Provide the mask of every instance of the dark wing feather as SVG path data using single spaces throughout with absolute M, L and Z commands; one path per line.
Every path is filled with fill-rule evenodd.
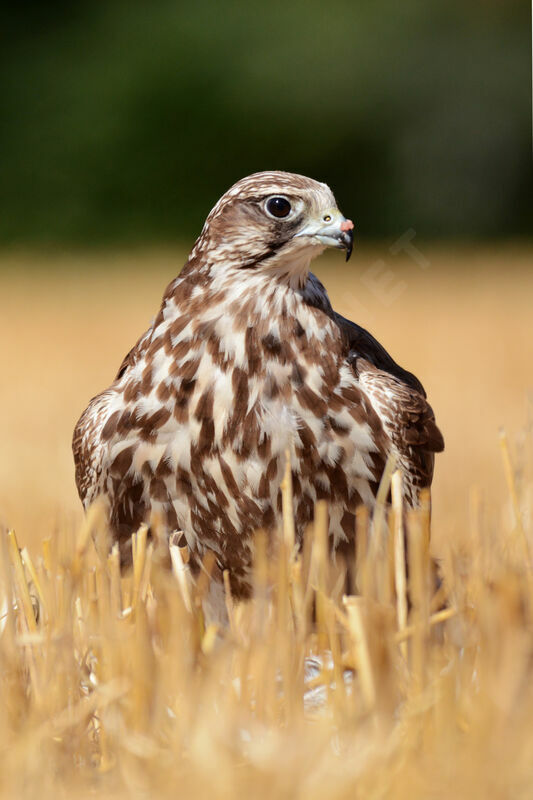
M 368 331 L 336 314 L 335 318 L 348 344 L 348 359 L 361 386 L 365 391 L 378 415 L 399 459 L 399 465 L 412 489 L 413 502 L 419 490 L 431 484 L 433 474 L 434 454 L 444 449 L 444 440 L 435 420 L 434 412 L 426 399 L 426 394 L 419 380 L 411 373 L 400 367 Z
M 334 311 L 334 318 L 347 342 L 351 358 L 361 356 L 366 359 L 377 368 L 388 373 L 418 392 L 425 398 L 426 393 L 421 383 L 415 375 L 399 366 L 381 344 L 365 329 Z

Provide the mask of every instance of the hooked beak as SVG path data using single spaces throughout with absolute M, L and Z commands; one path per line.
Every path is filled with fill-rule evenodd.
M 345 218 L 336 208 L 328 213 L 318 222 L 314 221 L 305 226 L 294 238 L 305 236 L 317 240 L 319 243 L 329 247 L 346 250 L 346 261 L 348 261 L 351 255 L 353 247 L 353 237 L 354 223 L 350 220 Z
M 346 262 L 350 259 L 352 252 L 353 248 L 354 234 L 354 224 L 351 220 L 347 219 L 341 223 L 340 228 L 341 233 L 340 238 L 342 242 L 342 246 L 344 246 L 346 250 Z

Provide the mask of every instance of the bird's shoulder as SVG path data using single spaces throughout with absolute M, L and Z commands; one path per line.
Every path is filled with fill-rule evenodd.
M 392 377 L 399 385 L 403 384 L 426 399 L 426 393 L 422 384 L 416 376 L 399 365 L 373 335 L 363 327 L 349 320 L 338 313 L 333 311 L 334 319 L 338 326 L 341 334 L 345 340 L 348 350 L 348 359 L 356 369 L 358 360 L 363 359 L 376 369 Z M 359 370 L 363 365 L 359 362 Z
M 121 412 L 117 405 L 126 408 L 120 388 L 123 381 L 127 379 L 127 372 L 144 358 L 151 341 L 156 320 L 150 326 L 139 338 L 123 359 L 112 383 L 108 388 L 92 398 L 76 424 L 73 435 L 72 445 L 75 467 L 75 479 L 80 498 L 85 504 L 90 503 L 100 477 L 105 471 L 106 450 L 105 445 L 109 438 L 106 433 Z
M 334 312 L 334 317 L 346 344 L 346 357 L 360 386 L 364 391 L 378 415 L 395 451 L 408 469 L 419 476 L 420 485 L 429 485 L 432 479 L 434 454 L 444 450 L 444 440 L 436 422 L 433 410 L 427 399 L 425 390 L 417 377 L 397 364 L 381 344 L 365 329 Z
M 90 503 L 92 499 L 101 474 L 101 432 L 107 422 L 109 401 L 113 394 L 112 390 L 107 390 L 93 397 L 77 422 L 73 434 L 72 445 L 75 467 L 75 480 L 80 498 L 84 504 Z
M 143 356 L 151 340 L 154 326 L 152 325 L 148 330 L 140 336 L 136 343 L 128 352 L 122 361 L 115 377 L 115 382 L 121 379 L 129 368 L 135 365 Z

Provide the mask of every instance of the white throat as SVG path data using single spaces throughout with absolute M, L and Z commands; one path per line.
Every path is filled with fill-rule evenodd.
M 269 275 L 281 282 L 287 283 L 293 289 L 303 288 L 307 280 L 309 273 L 311 261 L 323 252 L 325 246 L 313 244 L 303 248 L 299 248 L 294 252 L 285 253 L 273 257 L 269 262 L 264 264 L 264 269 L 268 271 Z

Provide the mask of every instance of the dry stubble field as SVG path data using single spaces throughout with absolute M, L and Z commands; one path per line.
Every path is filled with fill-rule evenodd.
M 99 561 L 85 529 L 74 485 L 70 441 L 74 423 L 89 398 L 109 384 L 122 358 L 155 313 L 165 285 L 177 271 L 183 258 L 175 252 L 1 257 L 0 526 L 15 529 L 19 546 L 29 548 L 21 562 L 13 537 L 2 544 L 3 605 L 6 610 L 1 636 L 0 791 L 5 797 L 95 791 L 104 796 L 175 796 L 178 784 L 184 794 L 229 797 L 239 793 L 291 797 L 528 797 L 533 793 L 531 691 L 533 584 L 528 564 L 531 527 L 531 392 L 533 388 L 533 251 L 522 247 L 423 248 L 425 269 L 406 254 L 393 256 L 385 246 L 356 251 L 349 266 L 333 255 L 315 263 L 337 310 L 369 328 L 399 362 L 422 378 L 446 441 L 446 452 L 437 459 L 433 498 L 432 539 L 434 552 L 443 558 L 449 609 L 439 618 L 424 582 L 426 515 L 412 520 L 408 629 L 398 616 L 398 574 L 394 574 L 394 518 L 374 538 L 358 564 L 362 597 L 341 603 L 327 574 L 319 524 L 314 533 L 309 577 L 299 560 L 284 550 L 271 570 L 259 562 L 257 585 L 276 587 L 248 607 L 230 608 L 230 631 L 205 630 L 196 600 L 206 587 L 194 587 L 192 605 L 157 567 L 157 559 L 139 536 L 136 574 L 121 587 L 114 561 Z M 322 658 L 305 689 L 325 690 L 318 711 L 303 703 L 305 657 Z M 506 473 L 498 431 L 506 429 L 513 469 Z M 384 261 L 390 284 L 377 287 Z M 309 612 L 315 597 L 317 627 Z M 37 621 L 30 602 L 40 608 Z
M 422 379 L 446 440 L 446 452 L 437 459 L 434 487 L 434 533 L 460 537 L 471 487 L 476 486 L 494 501 L 504 497 L 498 441 L 498 428 L 504 425 L 513 440 L 528 424 L 528 394 L 533 392 L 533 251 L 516 248 L 449 250 L 424 248 L 429 267 L 422 269 L 407 256 L 392 256 L 384 247 L 356 252 L 347 266 L 337 254 L 315 261 L 315 270 L 328 288 L 335 309 L 371 330 L 399 363 Z M 178 252 L 113 256 L 4 257 L 0 263 L 2 389 L 0 395 L 0 523 L 16 528 L 20 539 L 32 546 L 56 525 L 81 522 L 81 513 L 74 485 L 70 441 L 74 424 L 89 399 L 111 382 L 122 359 L 158 309 L 164 287 L 177 272 L 184 258 Z M 381 273 L 372 269 L 381 259 L 391 271 L 391 282 L 382 293 L 377 285 Z

